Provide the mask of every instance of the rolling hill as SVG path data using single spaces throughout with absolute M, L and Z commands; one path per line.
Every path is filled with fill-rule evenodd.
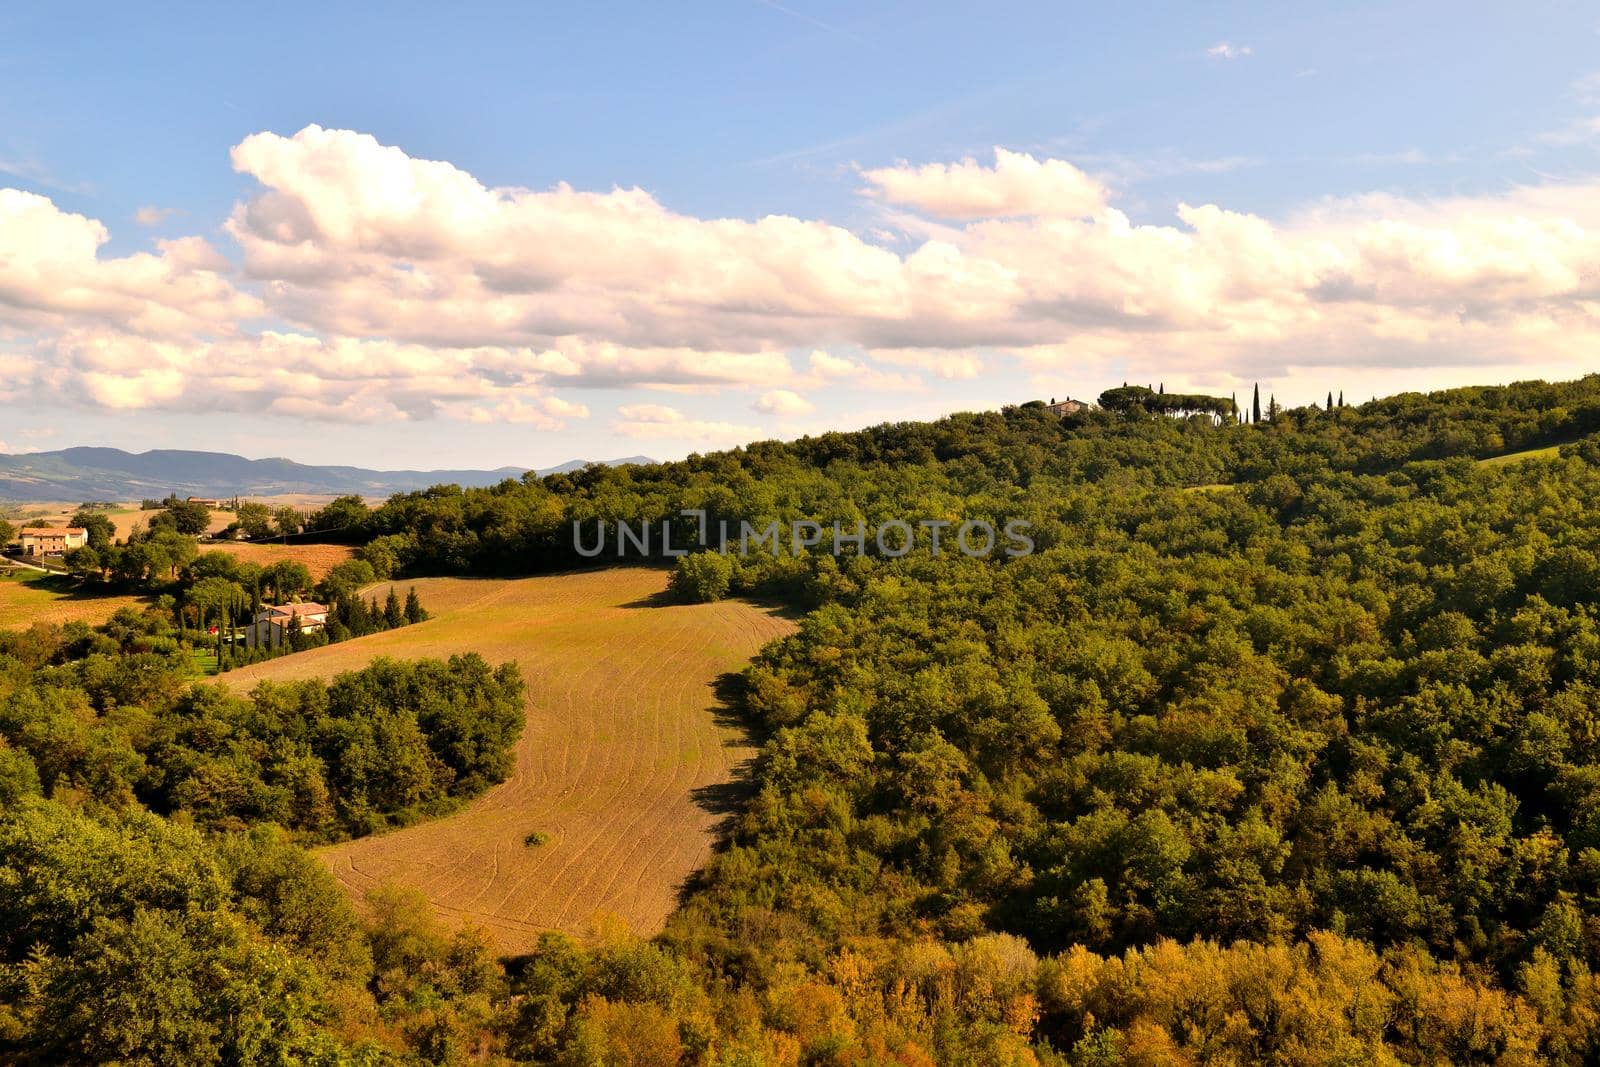
M 137 454 L 106 447 L 74 447 L 56 451 L 21 454 L 0 454 L 0 500 L 32 501 L 55 500 L 124 500 L 163 496 L 167 494 L 211 496 L 268 495 L 293 493 L 383 495 L 452 482 L 467 487 L 493 485 L 507 478 L 520 478 L 529 468 L 505 467 L 489 470 L 378 471 L 355 467 L 306 465 L 280 458 L 252 459 L 226 453 L 180 450 L 153 450 Z M 536 472 L 542 475 L 581 469 L 588 461 L 576 460 Z M 604 461 L 608 465 L 655 462 L 642 455 Z
M 738 669 L 764 644 L 793 630 L 793 624 L 773 610 L 737 600 L 683 606 L 662 601 L 667 572 L 650 568 L 620 568 L 509 580 L 424 577 L 413 582 L 435 616 L 426 622 L 250 666 L 227 675 L 228 684 L 241 692 L 262 681 L 328 676 L 364 666 L 376 655 L 412 658 L 477 651 L 494 661 L 516 660 L 527 683 L 526 720 L 512 777 L 449 817 L 325 848 L 319 854 L 356 901 L 371 887 L 391 882 L 420 889 L 443 919 L 483 925 L 506 951 L 529 951 L 546 929 L 583 933 L 598 912 L 619 917 L 640 934 L 659 932 L 685 882 L 707 859 L 729 784 L 755 751 L 739 728 L 718 715 L 715 683 L 723 673 Z M 546 838 L 539 846 L 526 843 L 534 831 Z

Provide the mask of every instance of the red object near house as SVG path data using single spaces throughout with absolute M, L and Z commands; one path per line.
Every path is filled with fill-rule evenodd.
M 208 628 L 207 633 L 213 635 L 218 633 L 218 626 L 212 626 Z

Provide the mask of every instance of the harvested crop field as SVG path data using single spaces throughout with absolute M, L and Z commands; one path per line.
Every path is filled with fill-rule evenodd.
M 70 579 L 17 569 L 0 573 L 0 629 L 25 629 L 36 623 L 59 624 L 76 621 L 97 625 L 103 623 L 122 607 L 141 607 L 148 602 L 145 598 L 128 595 L 89 595 L 78 593 Z
M 323 676 L 365 665 L 373 656 L 418 657 L 476 650 L 492 663 L 516 659 L 527 684 L 526 721 L 512 778 L 448 818 L 319 850 L 342 884 L 356 896 L 373 885 L 391 881 L 420 888 L 444 918 L 484 925 L 508 953 L 528 950 L 546 929 L 583 933 L 598 913 L 619 916 L 641 935 L 659 931 L 687 878 L 706 861 L 719 815 L 702 798 L 729 782 L 753 752 L 739 728 L 719 719 L 714 686 L 721 674 L 741 668 L 762 645 L 792 630 L 792 624 L 769 609 L 736 600 L 700 605 L 660 604 L 666 572 L 646 569 L 618 569 L 512 580 L 422 579 L 413 583 L 433 618 L 421 624 L 267 662 L 229 674 L 230 685 L 247 686 L 257 680 Z
M 220 551 L 265 567 L 284 560 L 298 561 L 306 565 L 313 578 L 320 581 L 334 565 L 354 557 L 355 551 L 351 546 L 323 544 L 295 544 L 247 543 L 221 541 L 204 543 L 200 547 L 201 552 Z

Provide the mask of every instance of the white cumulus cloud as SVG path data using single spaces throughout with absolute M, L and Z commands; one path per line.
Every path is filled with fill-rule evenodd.
M 1063 159 L 1036 160 L 1032 155 L 996 148 L 994 165 L 988 168 L 970 157 L 955 163 L 904 164 L 861 172 L 868 183 L 866 194 L 892 204 L 909 207 L 942 219 L 964 220 L 1025 216 L 1089 217 L 1105 208 L 1109 191 L 1098 181 Z
M 778 416 L 792 416 L 808 414 L 817 410 L 813 403 L 794 391 L 783 389 L 775 389 L 761 394 L 753 404 L 753 409 L 759 413 Z
M 229 264 L 198 236 L 159 244 L 159 251 L 103 259 L 98 252 L 110 234 L 98 220 L 63 211 L 45 196 L 0 187 L 0 327 L 48 331 L 68 325 L 93 324 L 153 337 L 180 337 L 233 332 L 241 320 L 263 312 L 259 298 L 239 291 L 225 275 Z
M 807 359 L 809 384 L 819 387 L 847 382 L 852 388 L 896 392 L 912 392 L 925 390 L 926 386 L 922 378 L 913 375 L 883 370 L 860 361 L 818 349 L 811 352 Z

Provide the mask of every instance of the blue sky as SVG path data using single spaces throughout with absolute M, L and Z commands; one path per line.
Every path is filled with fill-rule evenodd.
M 0 214 L 0 412 L 0 451 L 96 444 L 207 448 L 374 466 L 545 465 L 577 456 L 659 455 L 1056 395 L 1092 395 L 1127 378 L 1230 392 L 1258 379 L 1285 400 L 1583 372 L 1596 303 L 1594 218 L 1600 13 L 1581 4 L 1173 5 L 734 3 L 705 4 L 281 6 L 262 13 L 113 7 L 0 11 L 0 187 L 20 192 Z M 414 161 L 437 161 L 499 197 L 504 216 L 455 186 L 395 202 L 370 192 L 408 184 Z M 567 202 L 544 198 L 559 182 L 601 198 L 637 188 L 650 202 Z M 454 195 L 470 201 L 475 237 L 439 237 Z M 273 136 L 244 167 L 229 152 L 254 134 Z M 805 234 L 757 223 L 768 215 L 798 220 Z M 673 231 L 636 247 L 634 235 L 659 225 Z M 290 357 L 265 334 L 301 338 Z M 295 140 L 310 125 L 340 136 Z M 1179 203 L 1221 213 L 1179 217 Z

